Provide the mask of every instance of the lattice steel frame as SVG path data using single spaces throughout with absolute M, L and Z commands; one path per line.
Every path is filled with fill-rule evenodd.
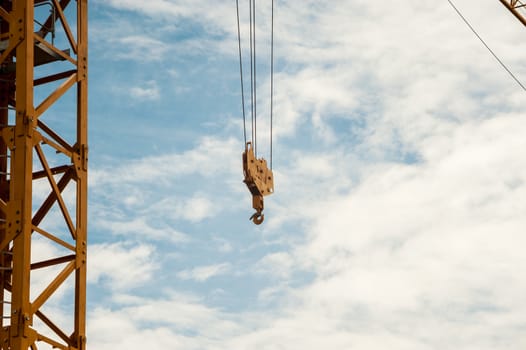
M 0 313 L 4 316 L 0 333 L 0 350 L 37 350 L 37 344 L 60 349 L 86 349 L 86 260 L 87 238 L 87 9 L 88 0 L 0 0 L 0 42 L 4 43 L 0 52 L 0 285 Z M 71 111 L 72 135 L 65 135 L 52 128 L 47 120 L 51 108 L 62 101 L 66 92 L 76 89 L 76 110 Z M 70 63 L 69 69 L 42 75 L 35 80 L 36 47 L 50 53 L 50 57 Z M 57 311 L 55 307 L 45 308 L 59 292 L 69 288 L 74 300 L 68 310 L 75 313 L 68 316 L 73 324 L 59 326 L 55 319 L 64 319 L 64 314 L 54 315 L 47 310 Z M 55 246 L 60 255 L 41 261 L 32 261 L 31 249 L 36 237 Z M 31 277 L 37 269 L 48 269 L 51 281 L 36 296 Z M 69 50 L 62 50 L 54 46 L 53 40 L 45 40 L 55 23 L 61 27 L 65 42 L 69 43 Z M 58 212 L 65 225 L 63 231 L 47 232 L 40 224 L 53 213 Z M 35 25 L 35 6 L 49 4 L 52 9 L 47 20 L 39 25 Z M 35 200 L 34 183 L 45 179 L 49 186 L 47 195 L 42 202 Z M 51 92 L 35 107 L 34 90 L 38 86 L 52 86 Z M 76 199 L 65 198 L 65 188 L 72 188 Z M 61 159 L 65 162 L 58 165 L 56 159 Z M 54 155 L 48 156 L 50 149 Z
M 516 18 L 520 20 L 522 24 L 526 26 L 526 4 L 524 1 L 516 0 L 499 0 L 511 13 L 515 15 Z

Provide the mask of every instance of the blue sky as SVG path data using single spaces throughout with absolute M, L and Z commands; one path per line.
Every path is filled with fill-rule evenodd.
M 173 0 L 91 0 L 90 5 L 90 175 L 88 333 L 90 349 L 256 349 L 260 350 L 297 349 L 517 349 L 526 346 L 524 255 L 526 217 L 525 96 L 444 1 L 406 1 L 391 5 L 376 1 L 276 1 L 274 145 L 275 194 L 265 200 L 265 224 L 256 227 L 248 219 L 252 213 L 251 198 L 242 181 L 243 134 L 241 113 L 235 1 Z M 457 4 L 494 50 L 520 78 L 526 79 L 523 44 L 524 28 L 496 0 L 465 0 Z M 265 132 L 268 106 L 268 34 L 270 2 L 259 1 L 258 12 L 261 61 L 259 86 L 261 133 Z M 242 30 L 247 35 L 248 10 L 242 1 Z M 261 138 L 261 155 L 268 157 L 266 132 Z

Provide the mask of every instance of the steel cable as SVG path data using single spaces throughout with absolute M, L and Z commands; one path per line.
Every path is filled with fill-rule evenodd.
M 270 168 L 272 171 L 273 165 L 273 99 L 274 77 L 274 0 L 272 0 L 271 17 L 271 66 L 270 71 L 271 69 L 270 76 L 271 81 L 270 84 L 270 142 Z
M 256 0 L 252 0 L 253 4 L 252 6 L 253 16 L 252 15 L 253 21 L 253 54 L 252 52 L 253 58 L 253 66 L 254 64 L 253 75 L 254 75 L 253 80 L 254 87 L 253 88 L 253 121 L 254 137 L 253 139 L 254 153 L 257 159 L 257 76 L 256 69 L 257 65 L 256 46 L 256 28 L 257 30 L 256 21 Z
M 249 37 L 250 59 L 250 96 L 251 118 L 251 141 L 254 142 L 254 119 L 253 98 L 254 94 L 253 89 L 254 86 L 253 81 L 254 74 L 253 73 L 253 38 L 252 40 L 253 34 L 253 28 L 252 21 L 253 23 L 252 14 L 252 0 L 249 0 Z
M 256 31 L 257 27 L 256 20 L 256 0 L 249 0 L 249 40 L 250 62 L 250 102 L 251 124 L 251 140 L 255 155 L 257 158 L 257 82 Z M 271 0 L 271 26 L 270 81 L 270 169 L 272 169 L 273 157 L 273 116 L 274 74 L 274 0 Z M 245 144 L 247 143 L 247 112 L 244 89 L 245 89 L 244 79 L 243 60 L 241 40 L 241 30 L 239 0 L 236 0 L 237 28 L 240 77 L 241 92 L 243 119 L 243 128 Z
M 244 142 L 246 146 L 247 140 L 246 119 L 245 106 L 244 87 L 243 68 L 242 61 L 241 38 L 240 25 L 239 4 L 239 0 L 236 0 L 237 20 L 238 41 L 239 55 L 240 78 L 241 88 L 242 109 L 243 121 Z

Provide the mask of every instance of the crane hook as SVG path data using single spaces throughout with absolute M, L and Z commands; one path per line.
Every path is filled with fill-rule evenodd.
M 252 195 L 253 208 L 257 211 L 250 218 L 256 225 L 260 225 L 264 220 L 264 216 L 262 212 L 264 208 L 264 196 L 270 195 L 274 192 L 273 177 L 272 170 L 267 167 L 266 161 L 262 158 L 258 159 L 255 157 L 251 142 L 247 142 L 245 150 L 242 157 L 243 161 L 244 181 Z
M 248 219 L 251 220 L 255 223 L 253 224 L 260 225 L 264 220 L 264 214 L 262 214 L 260 210 L 257 211 Z

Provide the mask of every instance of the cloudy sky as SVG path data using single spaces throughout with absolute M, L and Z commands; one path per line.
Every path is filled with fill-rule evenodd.
M 520 349 L 526 347 L 526 253 L 526 154 L 525 92 L 512 80 L 445 1 L 411 0 L 391 2 L 358 0 L 312 1 L 275 0 L 274 153 L 275 194 L 265 199 L 265 223 L 256 227 L 248 219 L 252 213 L 250 194 L 242 182 L 241 154 L 244 148 L 241 106 L 235 0 L 91 0 L 90 5 L 90 184 L 88 346 L 92 349 L 278 350 L 361 349 Z M 524 27 L 496 0 L 457 0 L 457 6 L 496 53 L 520 79 L 526 81 Z M 257 1 L 259 153 L 268 159 L 269 57 L 270 1 Z M 241 1 L 243 48 L 248 46 L 248 1 Z

